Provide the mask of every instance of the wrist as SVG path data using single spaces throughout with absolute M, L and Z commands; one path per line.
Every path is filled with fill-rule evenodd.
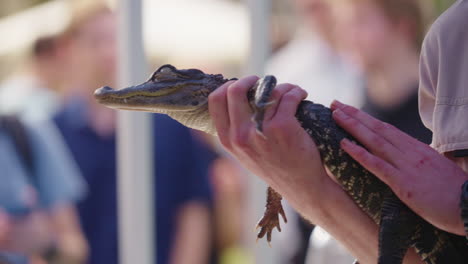
M 340 220 L 337 217 L 336 210 L 339 210 L 339 207 L 344 204 L 343 200 L 349 198 L 340 186 L 327 177 L 328 178 L 324 178 L 325 183 L 319 188 L 315 188 L 315 193 L 309 192 L 305 193 L 306 197 L 303 198 L 303 200 L 308 202 L 302 202 L 302 208 L 301 212 L 305 218 L 317 225 L 323 226 L 327 223 L 333 222 L 337 222 Z

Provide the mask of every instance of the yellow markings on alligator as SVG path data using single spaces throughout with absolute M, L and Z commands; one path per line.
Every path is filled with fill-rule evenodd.
M 120 94 L 116 93 L 117 94 L 111 94 L 112 97 L 122 99 L 138 96 L 151 97 L 160 97 L 177 92 L 183 86 L 172 86 L 170 87 L 154 91 L 138 90 L 131 91 L 124 94 Z

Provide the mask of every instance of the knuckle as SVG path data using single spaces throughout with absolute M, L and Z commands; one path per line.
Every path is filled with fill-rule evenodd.
M 220 97 L 219 93 L 212 93 L 208 98 L 208 106 L 218 104 L 220 102 L 221 96 Z
M 376 120 L 373 125 L 374 132 L 375 131 L 381 133 L 389 129 L 391 129 L 392 126 L 390 124 Z
M 220 87 L 217 89 L 209 95 L 208 99 L 208 103 L 211 104 L 215 104 L 221 102 L 225 96 L 226 88 L 228 87 Z
M 352 117 L 347 115 L 342 115 L 340 121 L 341 122 L 345 125 L 350 128 L 357 129 L 363 128 L 361 126 L 361 123 L 357 120 L 353 118 Z
M 249 148 L 249 144 L 248 135 L 247 133 L 237 132 L 239 133 L 233 133 L 230 141 L 232 144 L 234 146 L 239 149 L 245 150 Z
M 385 149 L 385 146 L 389 143 L 381 137 L 380 134 L 376 133 L 378 134 L 372 134 L 370 137 L 369 142 L 372 142 L 372 145 L 377 146 L 382 149 Z
M 242 85 L 241 85 L 240 81 L 236 81 L 234 82 L 227 87 L 227 91 L 228 95 L 236 94 L 242 89 Z
M 358 109 L 348 105 L 344 105 L 341 109 L 348 114 L 353 115 L 358 113 L 359 111 Z
M 357 147 L 355 151 L 355 155 L 363 162 L 368 163 L 370 161 L 370 157 L 365 149 L 361 147 Z
M 286 83 L 284 84 L 280 84 L 275 87 L 272 92 L 272 97 L 277 99 L 280 98 L 281 98 L 281 96 L 289 91 L 294 88 L 294 85 Z
M 228 150 L 232 150 L 232 146 L 230 141 L 228 137 L 224 136 L 219 136 L 219 138 L 221 145 Z
M 289 83 L 284 83 L 277 85 L 275 89 L 278 90 L 290 90 L 296 87 L 296 85 Z
M 300 91 L 299 89 L 294 89 L 290 91 L 283 96 L 283 100 L 294 102 L 297 101 L 302 100 L 301 96 Z
M 286 133 L 288 130 L 289 124 L 282 119 L 278 118 L 277 118 L 268 123 L 265 128 L 267 129 L 269 133 L 271 133 L 275 135 L 281 135 L 286 134 Z
M 381 172 L 385 175 L 387 176 L 389 172 L 386 165 L 383 161 L 379 160 L 375 160 L 373 163 L 373 167 L 375 167 L 377 171 Z

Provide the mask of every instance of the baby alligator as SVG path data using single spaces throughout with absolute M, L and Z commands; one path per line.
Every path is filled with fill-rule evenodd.
M 422 260 L 429 264 L 449 264 L 468 263 L 468 247 L 464 237 L 454 235 L 441 230 L 431 225 L 412 211 L 395 196 L 391 189 L 349 156 L 340 147 L 339 142 L 344 138 L 357 141 L 333 122 L 330 108 L 308 101 L 301 101 L 296 116 L 302 126 L 315 142 L 318 147 L 323 163 L 334 175 L 343 188 L 360 208 L 379 225 L 379 264 L 400 264 L 409 247 L 414 247 Z M 103 87 L 95 91 L 95 98 L 103 105 L 114 108 L 167 114 L 186 126 L 215 135 L 217 135 L 208 111 L 208 94 L 229 80 L 219 74 L 215 75 L 206 74 L 196 69 L 179 70 L 170 65 L 164 65 L 155 72 L 149 80 L 139 85 L 117 90 L 107 87 Z M 248 98 L 251 103 L 258 129 L 261 130 L 264 110 L 268 105 L 271 92 L 276 85 L 276 79 L 272 76 L 265 76 L 248 92 Z M 257 223 L 260 228 L 258 239 L 267 234 L 267 240 L 271 241 L 271 232 L 276 226 L 280 231 L 279 214 L 286 220 L 281 204 L 281 196 L 269 187 L 267 194 L 267 203 L 264 217 Z

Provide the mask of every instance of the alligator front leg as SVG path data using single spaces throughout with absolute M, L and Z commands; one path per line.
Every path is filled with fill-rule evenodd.
M 276 86 L 276 78 L 273 76 L 266 76 L 263 78 L 259 79 L 250 92 L 248 96 L 250 99 L 251 105 L 253 112 L 252 120 L 256 125 L 256 129 L 258 134 L 266 138 L 266 137 L 263 133 L 263 120 L 266 109 L 274 103 L 271 97 L 273 91 Z M 280 214 L 283 218 L 286 224 L 287 219 L 281 203 L 282 196 L 270 187 L 268 187 L 267 194 L 267 202 L 264 215 L 257 225 L 257 229 L 260 228 L 257 236 L 257 240 L 264 237 L 266 233 L 268 243 L 270 243 L 273 229 L 276 227 L 280 232 L 281 230 L 279 219 Z
M 267 201 L 264 214 L 260 220 L 257 225 L 257 229 L 260 228 L 260 230 L 257 235 L 257 240 L 263 238 L 266 233 L 268 243 L 271 243 L 272 232 L 275 227 L 281 232 L 281 229 L 279 219 L 280 214 L 283 218 L 284 222 L 287 223 L 287 219 L 283 208 L 281 203 L 282 197 L 280 194 L 275 191 L 270 187 L 268 187 L 267 192 Z

